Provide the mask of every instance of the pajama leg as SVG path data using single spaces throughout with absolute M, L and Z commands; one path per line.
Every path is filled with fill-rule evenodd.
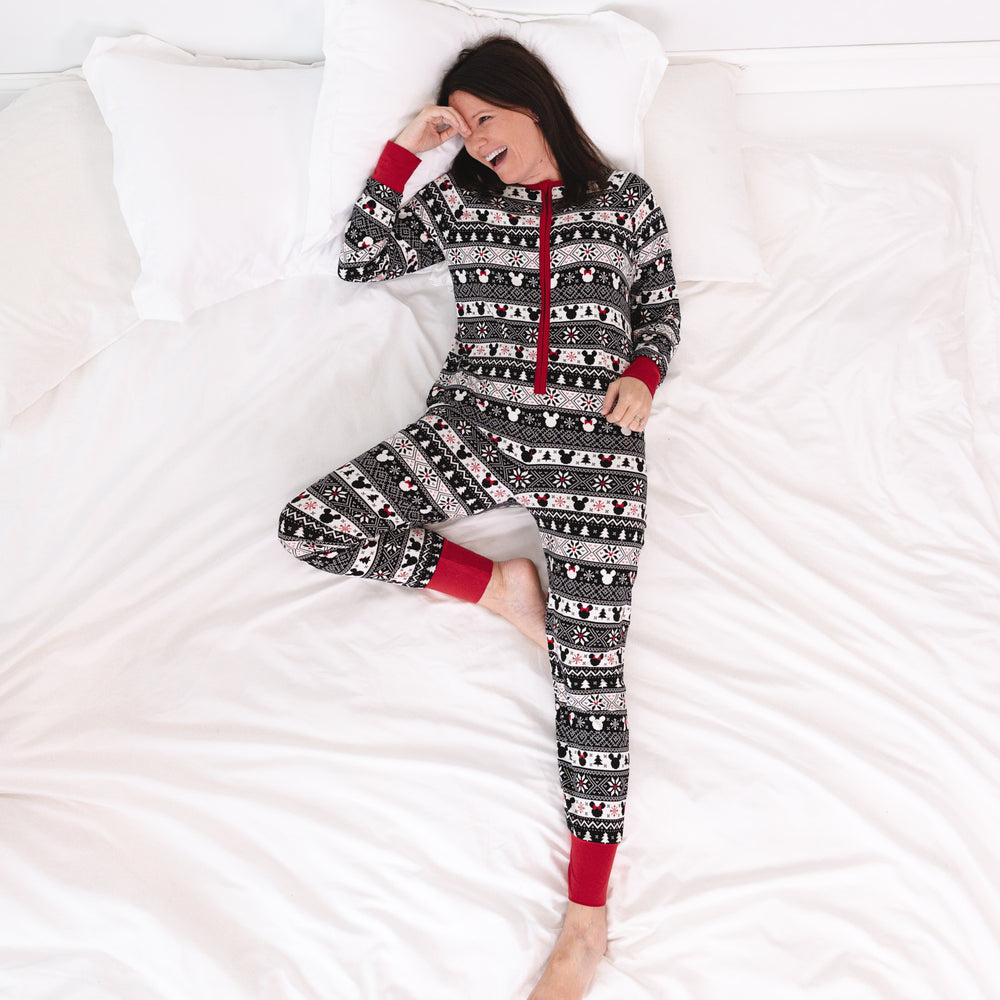
M 511 496 L 498 471 L 481 458 L 486 436 L 463 421 L 431 412 L 318 481 L 286 505 L 279 520 L 279 537 L 286 549 L 301 560 L 328 572 L 380 580 L 414 588 L 430 587 L 475 601 L 480 597 L 488 582 L 493 563 L 423 528 L 456 516 L 475 514 L 511 501 Z
M 615 849 L 622 837 L 628 781 L 629 755 L 623 653 L 630 617 L 632 588 L 644 530 L 645 479 L 641 456 L 616 456 L 577 452 L 585 467 L 561 470 L 581 492 L 585 484 L 599 492 L 586 496 L 571 494 L 562 498 L 546 497 L 546 507 L 532 509 L 540 530 L 548 567 L 549 591 L 546 622 L 556 706 L 556 734 L 559 769 L 569 830 L 573 835 L 569 881 L 570 899 L 590 906 L 603 905 Z

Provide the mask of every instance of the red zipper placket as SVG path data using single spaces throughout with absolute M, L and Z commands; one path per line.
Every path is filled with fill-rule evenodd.
M 541 289 L 540 315 L 536 351 L 536 363 L 534 381 L 534 390 L 536 394 L 544 394 L 547 389 L 551 286 L 551 258 L 550 237 L 553 218 L 552 191 L 555 182 L 547 181 L 539 185 L 529 185 L 542 191 L 542 202 L 539 227 L 539 277 Z

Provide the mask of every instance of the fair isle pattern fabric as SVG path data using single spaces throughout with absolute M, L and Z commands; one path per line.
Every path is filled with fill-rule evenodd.
M 555 698 L 557 756 L 568 828 L 580 840 L 619 844 L 623 832 L 629 761 L 623 654 L 630 617 L 631 596 L 645 524 L 644 438 L 608 422 L 600 413 L 606 388 L 639 356 L 653 362 L 662 377 L 678 340 L 679 320 L 665 224 L 646 183 L 632 174 L 614 173 L 608 188 L 582 207 L 560 210 L 561 188 L 507 188 L 503 197 L 488 199 L 457 190 L 447 174 L 426 187 L 404 208 L 396 191 L 371 178 L 357 203 L 345 237 L 340 275 L 351 280 L 382 280 L 446 261 L 452 273 L 458 316 L 458 334 L 420 419 L 313 484 L 285 507 L 279 537 L 293 555 L 321 569 L 418 588 L 427 586 L 441 553 L 441 537 L 425 526 L 515 502 L 526 507 L 539 527 L 548 572 L 547 635 Z M 536 347 L 548 335 L 542 366 L 536 363 Z M 539 279 L 550 274 L 545 296 Z
M 441 550 L 441 537 L 425 526 L 516 502 L 527 508 L 538 525 L 546 560 L 549 586 L 546 625 L 554 687 L 559 768 L 569 829 L 581 839 L 613 844 L 621 840 L 628 780 L 628 738 L 622 656 L 630 618 L 631 592 L 643 539 L 646 483 L 640 437 L 598 431 L 590 432 L 584 448 L 533 447 L 515 437 L 490 434 L 460 414 L 439 407 L 315 483 L 288 504 L 281 516 L 279 534 L 287 550 L 300 559 L 323 570 L 421 588 L 431 579 Z
M 502 197 L 488 198 L 458 190 L 448 174 L 427 185 L 403 207 L 400 193 L 372 178 L 359 198 L 347 230 L 339 273 L 346 280 L 385 280 L 445 261 L 451 272 L 458 316 L 457 337 L 436 385 L 437 397 L 455 395 L 455 375 L 475 378 L 494 366 L 504 385 L 503 401 L 515 404 L 534 395 L 536 365 L 549 368 L 544 389 L 578 389 L 603 394 L 609 382 L 640 357 L 654 363 L 662 380 L 679 337 L 679 314 L 665 221 L 647 183 L 632 173 L 613 172 L 606 188 L 583 205 L 560 210 L 561 186 L 507 187 Z M 540 331 L 547 333 L 548 349 L 541 358 L 536 357 Z

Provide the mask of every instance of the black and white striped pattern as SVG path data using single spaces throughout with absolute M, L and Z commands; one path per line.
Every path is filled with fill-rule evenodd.
M 371 179 L 357 204 L 345 238 L 340 274 L 354 280 L 380 280 L 446 261 L 454 280 L 458 318 L 456 341 L 429 395 L 426 415 L 323 478 L 290 502 L 281 515 L 280 535 L 289 552 L 322 569 L 420 588 L 429 581 L 441 552 L 441 538 L 425 526 L 511 503 L 523 504 L 537 521 L 546 558 L 549 588 L 546 624 L 555 697 L 557 753 L 568 827 L 580 839 L 615 844 L 622 840 L 629 762 L 623 660 L 633 584 L 645 526 L 644 437 L 609 423 L 600 413 L 605 391 L 637 355 L 650 358 L 664 374 L 678 337 L 679 321 L 665 225 L 646 183 L 632 174 L 615 173 L 608 187 L 587 205 L 560 212 L 560 188 L 552 191 L 550 346 L 547 386 L 541 395 L 533 391 L 540 304 L 539 265 L 540 191 L 509 187 L 503 197 L 489 200 L 457 191 L 447 175 L 429 185 L 405 208 L 394 190 Z

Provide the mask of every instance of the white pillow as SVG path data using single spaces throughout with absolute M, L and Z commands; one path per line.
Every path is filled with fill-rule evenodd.
M 310 163 L 310 193 L 306 240 L 309 245 L 341 235 L 352 204 L 375 165 L 385 141 L 394 138 L 423 105 L 435 100 L 441 79 L 461 49 L 491 34 L 505 33 L 529 47 L 546 62 L 561 85 L 580 123 L 613 166 L 642 172 L 642 122 L 667 62 L 655 34 L 617 13 L 535 16 L 471 10 L 460 3 L 425 0 L 327 0 L 324 45 L 326 68 L 318 106 Z M 456 138 L 428 154 L 404 192 L 404 198 L 448 168 L 462 141 Z
M 736 65 L 714 62 L 669 65 L 645 121 L 645 176 L 664 211 L 670 235 L 674 273 L 678 281 L 706 280 L 732 282 L 757 282 L 765 277 L 745 180 L 736 110 L 736 82 L 740 69 Z
M 140 264 L 122 219 L 111 177 L 112 154 L 110 137 L 84 80 L 72 72 L 25 92 L 0 112 L 0 367 L 0 427 L 139 321 L 129 295 Z
M 316 255 L 302 255 L 301 246 L 307 201 L 308 153 L 322 73 L 320 66 L 194 56 L 147 35 L 119 39 L 97 38 L 82 68 L 113 136 L 114 178 L 126 224 L 141 258 L 142 270 L 132 295 L 141 317 L 181 321 L 198 309 L 284 277 L 324 269 Z

